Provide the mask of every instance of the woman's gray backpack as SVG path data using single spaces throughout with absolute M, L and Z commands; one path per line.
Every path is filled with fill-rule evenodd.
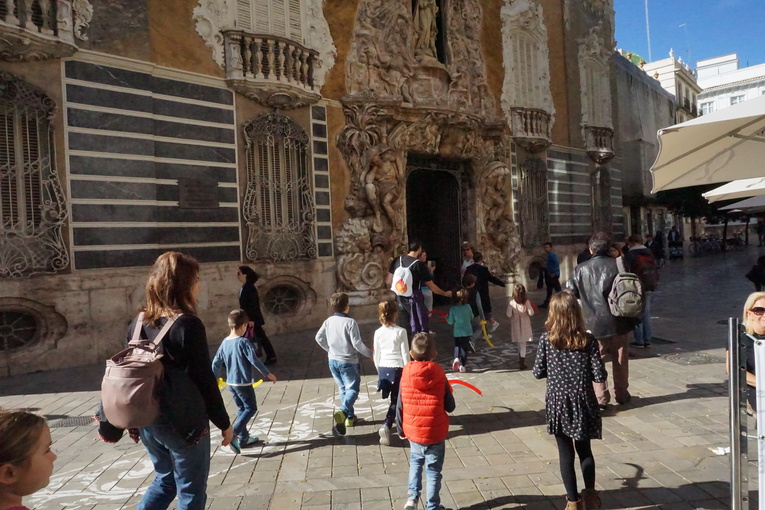
M 644 297 L 641 283 L 637 275 L 626 271 L 623 264 L 623 258 L 619 257 L 616 261 L 618 270 L 619 271 L 613 282 L 608 298 L 609 307 L 612 315 L 617 317 L 636 318 L 641 318 L 644 310 Z

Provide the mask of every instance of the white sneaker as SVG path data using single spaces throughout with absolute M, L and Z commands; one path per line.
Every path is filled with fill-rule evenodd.
M 380 441 L 379 439 L 380 444 L 386 446 L 390 446 L 391 430 L 387 425 L 383 424 L 379 431 Z
M 499 325 L 498 321 L 492 321 L 494 322 L 490 322 L 489 325 L 488 331 L 491 333 L 495 331 L 499 326 Z
M 452 365 L 452 370 L 455 372 L 459 371 L 461 365 L 460 362 L 459 358 L 455 358 Z
M 459 372 L 461 373 L 465 373 L 466 371 L 466 367 L 462 365 L 460 365 L 459 368 Z
M 404 510 L 416 510 L 418 501 L 416 498 L 410 497 L 409 497 L 404 507 Z

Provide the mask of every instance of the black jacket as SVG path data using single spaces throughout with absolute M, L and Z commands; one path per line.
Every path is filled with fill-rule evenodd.
M 608 298 L 614 280 L 618 273 L 616 259 L 603 255 L 593 255 L 591 259 L 576 266 L 572 277 L 567 283 L 567 288 L 573 290 L 580 299 L 586 327 L 596 339 L 602 339 L 631 331 L 634 327 L 635 320 L 612 316 L 608 303 Z
M 239 296 L 239 306 L 247 313 L 249 320 L 254 322 L 256 326 L 263 326 L 265 323 L 260 307 L 259 295 L 254 283 L 244 283 Z
M 491 273 L 487 267 L 480 263 L 474 263 L 465 270 L 466 274 L 473 274 L 476 278 L 476 282 L 475 287 L 481 298 L 482 307 L 485 312 L 491 312 L 492 310 L 489 294 L 489 290 L 488 283 L 490 282 L 505 288 L 505 283 Z

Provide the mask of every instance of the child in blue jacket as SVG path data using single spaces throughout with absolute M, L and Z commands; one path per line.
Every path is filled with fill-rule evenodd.
M 246 330 L 249 319 L 244 310 L 239 309 L 231 312 L 228 317 L 228 324 L 230 328 L 230 335 L 224 339 L 217 352 L 212 365 L 214 375 L 218 378 L 224 368 L 226 372 L 226 382 L 238 409 L 237 417 L 233 425 L 233 431 L 239 447 L 244 448 L 254 446 L 260 438 L 250 435 L 247 426 L 250 419 L 254 417 L 257 412 L 257 403 L 253 386 L 253 366 L 266 378 L 275 383 L 277 379 L 258 358 L 252 343 L 243 336 Z M 232 442 L 232 450 L 238 454 L 237 444 Z

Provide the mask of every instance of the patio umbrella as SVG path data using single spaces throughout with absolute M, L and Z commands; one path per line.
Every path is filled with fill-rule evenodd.
M 651 170 L 653 177 L 653 193 L 663 190 L 765 176 L 765 95 L 755 98 L 689 121 L 659 130 L 660 151 Z
M 729 211 L 737 210 L 748 213 L 749 212 L 756 212 L 765 211 L 765 194 L 760 196 L 752 197 L 721 208 L 718 210 Z
M 722 200 L 729 200 L 733 199 L 751 197 L 765 194 L 765 178 L 754 178 L 752 179 L 746 179 L 736 180 L 702 194 L 710 203 Z

